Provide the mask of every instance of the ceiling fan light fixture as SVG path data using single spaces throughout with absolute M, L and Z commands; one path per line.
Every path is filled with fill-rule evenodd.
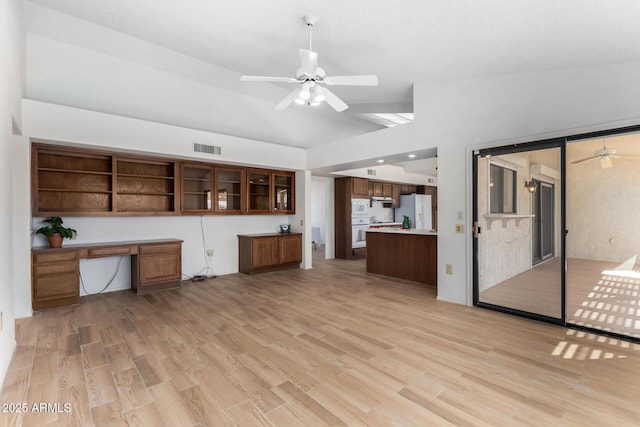
M 610 157 L 607 155 L 603 156 L 601 156 L 600 160 L 601 168 L 609 168 L 613 166 L 613 164 Z
M 323 102 L 325 99 L 323 88 L 317 85 L 313 88 L 313 101 L 317 103 Z
M 308 100 L 311 96 L 310 87 L 309 83 L 303 83 L 300 89 L 299 93 L 299 97 L 304 100 Z
M 299 105 L 303 105 L 305 104 L 305 100 L 301 99 L 303 98 L 298 97 L 295 99 L 295 103 Z

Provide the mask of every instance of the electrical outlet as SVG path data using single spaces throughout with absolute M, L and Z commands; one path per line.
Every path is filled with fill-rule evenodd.
M 210 249 L 209 248 L 206 252 L 207 257 L 213 257 L 214 253 L 214 250 Z
M 446 264 L 445 269 L 446 274 L 451 275 L 453 274 L 453 269 L 452 264 Z
M 458 221 L 462 221 L 463 219 L 463 212 L 461 211 L 457 211 L 457 219 Z
M 303 226 L 304 224 L 304 220 L 302 219 L 300 219 L 300 226 Z
M 464 233 L 464 225 L 462 224 L 456 224 L 455 229 L 457 234 L 458 233 Z

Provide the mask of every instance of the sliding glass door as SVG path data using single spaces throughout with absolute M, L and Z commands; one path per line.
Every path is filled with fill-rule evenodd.
M 561 223 L 561 190 L 563 140 L 554 140 L 530 145 L 477 151 L 474 157 L 474 304 L 559 323 L 564 319 L 562 242 Z

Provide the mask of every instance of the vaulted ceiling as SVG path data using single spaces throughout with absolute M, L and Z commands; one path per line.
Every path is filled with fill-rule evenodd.
M 152 62 L 149 51 L 135 46 L 134 38 L 194 59 L 193 70 L 173 70 L 213 87 L 221 88 L 230 96 L 210 101 L 220 110 L 232 111 L 244 125 L 238 126 L 227 118 L 216 120 L 208 110 L 201 118 L 194 112 L 183 117 L 151 109 L 127 112 L 123 105 L 121 113 L 141 118 L 306 148 L 381 129 L 381 125 L 362 119 L 362 113 L 412 113 L 413 86 L 416 82 L 589 66 L 637 61 L 640 57 L 640 2 L 633 0 L 540 0 L 532 1 L 494 0 L 404 0 L 400 2 L 377 0 L 273 0 L 269 1 L 241 0 L 32 0 L 26 2 L 27 30 L 31 33 L 148 64 Z M 317 108 L 294 105 L 281 112 L 272 107 L 292 89 L 288 84 L 244 83 L 239 81 L 240 74 L 292 76 L 299 66 L 298 49 L 308 47 L 308 30 L 301 18 L 308 14 L 315 15 L 319 20 L 313 31 L 313 49 L 319 53 L 319 63 L 330 75 L 375 74 L 380 78 L 378 87 L 333 87 L 333 91 L 351 106 L 347 111 L 338 113 L 323 105 Z M 31 98 L 84 108 L 111 111 L 98 100 L 74 98 L 40 88 L 36 74 L 27 90 Z M 80 22 L 89 22 L 109 30 L 110 37 L 102 37 L 81 28 Z M 188 96 L 212 98 L 211 93 L 203 91 Z M 65 15 L 76 18 L 73 29 Z

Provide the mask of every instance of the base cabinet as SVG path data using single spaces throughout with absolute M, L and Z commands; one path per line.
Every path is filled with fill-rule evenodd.
M 302 261 L 302 233 L 292 233 L 290 234 L 270 234 L 238 235 L 239 243 L 239 272 L 247 274 L 251 274 L 288 268 L 297 268 Z
M 32 253 L 32 306 L 34 310 L 38 310 L 65 305 L 77 304 L 79 301 L 79 259 L 76 252 L 53 252 L 49 253 Z
M 167 244 L 141 246 L 139 251 L 137 262 L 132 263 L 132 287 L 136 290 L 138 294 L 142 294 L 148 291 L 176 287 L 180 286 L 181 276 L 181 243 Z
M 80 302 L 80 259 L 88 259 L 118 256 L 131 256 L 131 286 L 139 294 L 155 290 L 180 287 L 182 275 L 181 261 L 182 241 L 177 239 L 148 240 L 69 245 L 59 248 L 37 247 L 32 248 L 32 309 L 38 310 L 75 304 Z

